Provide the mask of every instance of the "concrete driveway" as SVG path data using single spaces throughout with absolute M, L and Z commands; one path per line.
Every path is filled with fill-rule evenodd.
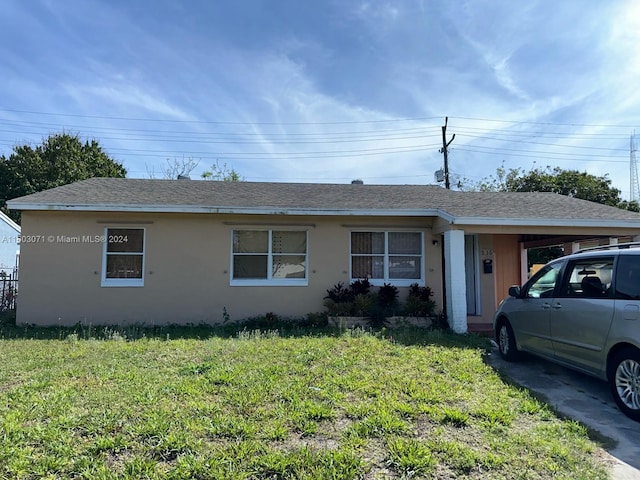
M 488 358 L 488 363 L 494 368 L 508 377 L 515 383 L 527 388 L 543 399 L 554 409 L 561 414 L 579 421 L 604 436 L 603 447 L 609 454 L 612 462 L 612 478 L 616 480 L 640 479 L 640 423 L 630 419 L 620 412 L 610 394 L 608 385 L 604 382 L 535 357 L 527 355 L 517 362 L 506 362 L 502 360 L 494 342 L 492 351 Z

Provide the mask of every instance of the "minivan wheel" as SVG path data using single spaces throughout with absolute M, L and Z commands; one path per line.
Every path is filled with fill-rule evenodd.
M 640 351 L 633 349 L 625 349 L 618 353 L 613 357 L 609 366 L 609 374 L 608 376 L 612 394 L 616 403 L 623 413 L 636 421 L 640 421 Z
M 516 347 L 515 338 L 512 328 L 508 321 L 504 320 L 499 325 L 497 333 L 497 340 L 500 356 L 507 361 L 513 361 L 517 360 L 519 352 Z

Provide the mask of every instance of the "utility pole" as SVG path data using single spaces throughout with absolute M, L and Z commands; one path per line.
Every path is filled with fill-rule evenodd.
M 630 140 L 630 201 L 640 201 L 640 185 L 638 177 L 638 168 L 636 154 L 637 151 L 635 139 L 635 129 Z
M 445 186 L 446 189 L 450 189 L 450 184 L 448 162 L 448 148 L 455 138 L 455 133 L 449 142 L 446 141 L 446 132 L 448 120 L 448 117 L 445 117 L 445 124 L 442 128 L 442 138 L 443 146 L 440 150 L 440 153 L 443 153 L 444 157 L 444 164 Z

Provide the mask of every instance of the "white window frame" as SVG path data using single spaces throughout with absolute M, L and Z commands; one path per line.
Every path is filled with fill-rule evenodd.
M 368 278 L 370 284 L 374 286 L 381 286 L 386 283 L 401 287 L 407 287 L 415 283 L 421 286 L 425 286 L 425 255 L 424 232 L 420 230 L 412 230 L 408 229 L 392 230 L 361 229 L 357 230 L 351 230 L 349 233 L 349 269 L 350 283 L 362 279 L 353 277 L 353 257 L 363 255 L 361 254 L 353 254 L 352 249 L 352 233 L 384 233 L 384 254 L 370 254 L 373 256 L 383 256 L 383 279 Z M 389 233 L 419 233 L 421 249 L 420 256 L 420 278 L 412 279 L 389 278 L 389 256 L 403 256 L 395 254 L 389 254 Z M 406 255 L 410 257 L 416 255 Z
M 248 228 L 236 228 L 231 230 L 230 253 L 230 286 L 308 286 L 309 272 L 309 233 L 308 229 L 283 228 Z M 268 232 L 267 270 L 267 278 L 263 279 L 234 279 L 234 256 L 237 254 L 233 252 L 234 233 L 237 231 L 264 231 Z M 282 255 L 282 253 L 273 254 L 272 249 L 272 235 L 274 231 L 279 232 L 305 232 L 305 254 L 298 253 L 293 255 L 304 255 L 305 278 L 272 278 L 273 270 L 273 256 Z
M 104 227 L 102 262 L 101 283 L 102 287 L 144 287 L 144 276 L 146 261 L 146 241 L 147 237 L 145 228 L 136 226 L 115 226 Z M 107 256 L 110 254 L 107 252 L 109 231 L 110 229 L 127 230 L 125 229 L 136 230 L 143 230 L 142 261 L 142 278 L 106 278 L 107 268 Z M 133 253 L 114 252 L 114 254 L 125 255 L 141 255 L 137 252 Z

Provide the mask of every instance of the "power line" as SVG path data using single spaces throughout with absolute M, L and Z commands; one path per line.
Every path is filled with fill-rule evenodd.
M 177 143 L 225 144 L 252 145 L 261 145 L 266 143 L 275 144 L 311 144 L 334 143 L 354 143 L 374 141 L 389 141 L 413 139 L 419 139 L 427 137 L 438 137 L 437 133 L 432 135 L 398 136 L 389 136 L 371 137 L 316 140 L 267 140 L 260 141 L 256 140 L 247 140 L 223 139 L 213 140 L 193 138 L 175 137 L 169 137 L 161 135 L 153 135 L 149 138 L 143 137 L 124 137 L 100 136 L 101 140 L 122 140 L 146 142 L 165 142 L 169 141 Z M 0 132 L 26 134 L 37 134 L 34 132 L 28 132 L 5 129 L 0 129 Z
M 613 157 L 626 158 L 628 155 L 599 155 L 580 153 L 551 152 L 545 151 L 535 151 L 534 153 L 544 154 L 559 155 L 566 155 L 583 157 L 587 157 L 608 158 Z M 494 150 L 512 152 L 530 152 L 527 150 L 515 149 L 499 147 L 491 147 L 485 146 L 475 145 L 471 147 L 474 148 L 487 149 Z
M 386 123 L 409 122 L 432 120 L 437 120 L 442 116 L 394 118 L 351 121 L 302 122 L 242 122 L 199 120 L 187 120 L 148 118 L 142 118 L 119 116 L 109 116 L 74 114 L 66 113 L 33 111 L 25 110 L 0 108 L 0 112 L 75 118 L 85 118 L 109 120 L 152 122 L 162 122 L 184 124 L 242 125 L 268 125 L 279 126 L 284 125 L 288 126 L 295 125 L 334 125 L 357 124 Z M 591 124 L 548 122 L 539 122 L 520 120 L 513 120 L 495 119 L 480 117 L 465 117 L 449 116 L 452 119 L 523 125 L 567 126 L 578 127 L 636 128 L 638 125 L 614 124 Z
M 574 132 L 546 131 L 518 130 L 502 129 L 497 130 L 492 128 L 480 127 L 456 126 L 456 130 L 463 132 L 471 131 L 472 133 L 483 132 L 487 132 L 494 135 L 521 137 L 543 136 L 562 137 L 570 137 L 585 138 L 593 137 L 597 139 L 607 138 L 614 139 L 627 138 L 627 134 L 622 133 L 618 134 L 612 133 L 596 133 Z
M 439 117 L 423 117 L 334 122 L 234 122 L 146 119 L 0 109 L 0 111 L 44 116 L 123 121 L 156 122 L 160 128 L 83 125 L 60 126 L 50 123 L 38 121 L 0 119 L 0 125 L 5 126 L 0 132 L 28 136 L 51 134 L 51 130 L 78 128 L 90 133 L 97 133 L 105 142 L 119 142 L 122 147 L 104 145 L 105 150 L 124 157 L 162 158 L 186 155 L 215 160 L 223 159 L 236 160 L 306 160 L 344 157 L 349 158 L 383 155 L 394 156 L 428 151 L 440 144 L 404 144 L 409 140 L 425 139 L 440 136 L 436 129 L 439 125 L 425 125 L 424 121 Z M 506 155 L 514 157 L 537 158 L 549 161 L 581 161 L 586 160 L 605 163 L 621 163 L 615 159 L 624 157 L 613 153 L 605 156 L 597 152 L 627 151 L 616 147 L 602 147 L 602 139 L 619 140 L 627 135 L 608 133 L 563 132 L 555 130 L 560 127 L 605 127 L 618 128 L 618 125 L 598 125 L 531 122 L 465 117 L 449 117 L 453 119 L 515 125 L 535 125 L 552 127 L 555 131 L 526 131 L 510 128 L 462 125 L 455 128 L 458 135 L 468 139 L 469 143 L 457 146 L 454 150 L 484 155 Z M 576 145 L 539 141 L 531 137 L 554 138 L 574 138 L 590 141 L 599 141 L 598 146 Z M 263 147 L 263 151 L 205 151 L 208 145 L 235 145 L 240 150 L 244 147 L 254 145 Z M 305 151 L 304 145 L 321 144 L 339 146 L 358 143 L 369 144 L 374 148 L 340 148 Z M 523 146 L 543 145 L 552 148 L 544 150 L 481 145 L 482 142 L 516 142 Z M 288 132 L 260 132 L 256 126 L 297 127 Z M 157 143 L 174 144 L 174 150 L 143 148 L 145 143 Z M 330 132 L 300 132 L 309 126 L 325 126 L 334 125 Z M 209 128 L 207 132 L 189 130 L 191 124 L 219 125 L 221 129 Z M 416 126 L 405 125 L 400 128 L 388 128 L 387 122 L 415 122 Z M 183 150 L 179 147 L 185 144 L 202 144 L 202 149 Z M 269 151 L 274 145 L 290 145 L 290 151 Z M 352 131 L 347 125 L 378 125 L 383 128 L 358 128 Z M 252 131 L 237 131 L 241 127 L 252 127 Z M 0 142 L 13 148 L 17 143 Z M 578 150 L 595 153 L 574 153 L 571 149 Z M 138 145 L 142 148 L 126 148 Z M 445 141 L 443 149 L 449 146 Z M 182 128 L 174 126 L 182 124 Z
M 204 159 L 215 160 L 226 158 L 233 160 L 267 160 L 272 161 L 276 159 L 288 160 L 295 159 L 314 159 L 371 156 L 378 155 L 386 155 L 419 152 L 423 152 L 440 145 L 438 144 L 426 144 L 424 145 L 419 145 L 353 150 L 321 151 L 311 152 L 219 152 L 195 151 L 142 150 L 119 148 L 107 148 L 104 150 L 118 152 L 118 156 L 127 156 L 161 158 L 184 155 L 193 156 L 197 156 Z
M 316 137 L 341 136 L 347 135 L 352 136 L 373 134 L 386 136 L 424 132 L 424 127 L 417 127 L 397 129 L 382 129 L 361 131 L 337 131 L 304 133 L 296 132 L 232 132 L 226 131 L 218 132 L 210 131 L 204 132 L 179 130 L 128 128 L 123 128 L 81 125 L 54 125 L 50 123 L 17 120 L 4 122 L 0 121 L 0 125 L 20 127 L 43 126 L 41 127 L 60 129 L 82 129 L 83 131 L 114 132 L 138 134 L 181 135 L 206 136 L 258 136 L 279 137 L 300 136 L 316 138 Z
M 548 160 L 575 161 L 580 161 L 584 162 L 584 159 L 580 158 L 562 158 L 538 155 L 532 155 L 517 153 L 508 153 L 509 156 L 523 157 L 530 158 L 536 158 Z M 500 153 L 500 148 L 495 150 L 499 150 L 496 154 L 495 152 L 479 151 L 472 148 L 456 147 L 455 150 L 465 151 L 470 152 L 483 154 L 488 155 L 492 154 L 499 155 Z M 590 162 L 611 163 L 627 163 L 627 160 L 618 160 L 604 159 L 608 157 L 600 157 L 599 156 L 600 160 L 596 159 L 589 159 Z M 554 152 L 554 155 L 559 153 L 558 152 Z
M 424 126 L 398 129 L 380 129 L 374 130 L 313 132 L 309 133 L 291 132 L 249 132 L 209 131 L 205 132 L 178 130 L 111 127 L 80 125 L 55 125 L 50 123 L 19 120 L 12 121 L 0 121 L 0 125 L 29 128 L 35 126 L 51 129 L 77 129 L 82 130 L 86 137 L 86 132 L 118 132 L 124 135 L 135 135 L 165 137 L 172 135 L 181 136 L 188 135 L 195 138 L 199 136 L 246 137 L 280 137 L 285 138 L 292 137 L 329 138 L 336 136 L 345 136 L 356 139 L 361 135 L 373 134 L 382 137 L 420 133 L 424 132 Z M 490 138 L 490 137 L 474 135 L 464 132 L 489 132 L 493 137 L 497 136 L 516 137 L 548 136 L 564 138 L 569 137 L 586 138 L 593 137 L 599 140 L 604 138 L 613 139 L 626 139 L 626 134 L 589 133 L 571 132 L 553 132 L 530 131 L 526 132 L 502 129 L 498 130 L 476 127 L 456 126 L 457 133 L 463 133 L 467 136 L 477 138 Z M 29 134 L 40 133 L 10 130 L 3 130 L 7 132 Z
M 532 144 L 550 146 L 560 147 L 567 148 L 576 148 L 594 150 L 617 151 L 628 151 L 626 149 L 603 147 L 582 146 L 561 144 L 553 143 L 539 142 L 519 140 L 505 139 L 500 139 L 496 138 L 465 134 L 464 137 L 468 137 L 505 142 L 512 142 Z
M 590 124 L 568 123 L 537 122 L 494 119 L 467 117 L 455 117 L 453 116 L 449 118 L 456 119 L 502 123 L 519 124 L 536 125 L 559 126 L 588 127 L 597 127 L 620 128 L 634 128 L 634 125 L 608 124 Z
M 184 124 L 202 124 L 225 125 L 267 125 L 278 126 L 285 125 L 289 126 L 294 125 L 333 125 L 356 124 L 387 123 L 432 120 L 440 117 L 422 117 L 381 119 L 361 121 L 343 121 L 321 122 L 235 122 L 225 121 L 191 120 L 161 119 L 145 118 L 141 118 L 114 116 L 109 116 L 87 115 L 32 111 L 5 109 L 0 109 L 0 111 L 11 113 L 17 113 L 52 116 L 76 118 L 85 118 L 109 120 L 132 121 L 157 122 L 162 122 Z
M 152 151 L 140 150 L 137 154 L 135 150 L 121 149 L 114 148 L 109 150 L 125 150 L 119 155 L 131 155 L 149 157 L 165 157 L 185 154 L 198 156 L 203 155 L 208 155 L 201 158 L 208 158 L 217 159 L 223 157 L 235 159 L 273 160 L 274 158 L 291 159 L 307 159 L 322 158 L 351 157 L 414 152 L 426 151 L 433 147 L 440 145 L 437 144 L 407 147 L 397 147 L 344 151 L 297 152 L 193 152 L 157 151 L 154 153 L 147 153 Z M 253 155 L 264 155 L 266 154 L 271 155 L 267 157 L 253 157 Z

